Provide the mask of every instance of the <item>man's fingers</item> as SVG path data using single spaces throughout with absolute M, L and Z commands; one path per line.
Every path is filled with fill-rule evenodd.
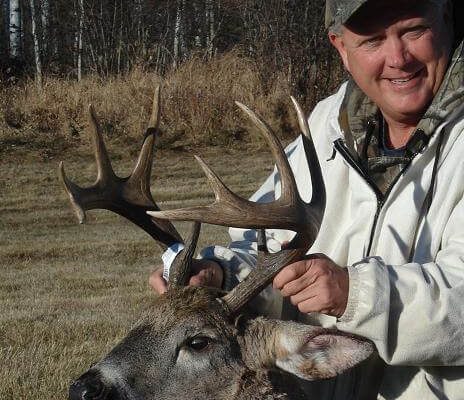
M 306 287 L 306 288 L 293 295 L 290 296 L 290 300 L 293 305 L 295 306 L 299 306 L 299 304 L 310 299 L 312 299 L 317 296 L 317 291 L 315 291 L 313 287 L 309 286 L 311 287 Z
M 309 267 L 308 260 L 302 260 L 304 261 L 299 261 L 289 265 L 285 267 L 274 277 L 273 284 L 274 288 L 281 290 L 285 285 L 299 278 L 307 271 Z
M 159 294 L 164 294 L 167 290 L 167 283 L 163 277 L 162 274 L 162 268 L 159 268 L 154 271 L 151 274 L 149 278 L 149 283 L 152 288 Z
M 223 271 L 220 265 L 214 261 L 210 260 L 193 260 L 191 271 L 191 276 L 189 279 L 189 286 L 209 286 L 221 288 L 223 281 Z M 162 294 L 166 292 L 168 288 L 168 285 L 166 281 L 163 277 L 163 267 L 158 267 L 151 274 L 149 278 L 149 284 L 158 294 Z
M 189 286 L 202 286 L 203 284 L 202 279 L 197 275 L 195 275 L 191 277 L 189 281 Z
M 209 286 L 210 282 L 212 278 L 212 271 L 209 269 L 203 269 L 198 272 L 198 273 L 190 277 L 189 285 L 194 286 Z
M 322 307 L 320 303 L 318 297 L 314 296 L 300 302 L 297 302 L 296 305 L 298 309 L 301 313 L 307 313 L 316 312 L 320 313 L 329 314 L 329 310 Z
M 303 275 L 298 278 L 287 283 L 280 289 L 282 296 L 286 297 L 294 295 L 302 291 L 306 288 L 314 284 L 317 278 L 317 275 L 312 273 L 311 269 L 308 269 Z
M 222 287 L 223 279 L 223 272 L 222 268 L 219 264 L 214 261 L 210 260 L 194 260 L 192 267 L 192 275 L 190 279 L 189 284 L 195 286 L 209 286 L 218 288 Z

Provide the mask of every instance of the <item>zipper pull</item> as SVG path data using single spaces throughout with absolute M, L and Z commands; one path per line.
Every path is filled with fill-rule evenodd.
M 334 160 L 336 156 L 336 150 L 334 146 L 333 151 L 333 152 L 331 156 L 331 157 L 326 160 L 328 162 Z

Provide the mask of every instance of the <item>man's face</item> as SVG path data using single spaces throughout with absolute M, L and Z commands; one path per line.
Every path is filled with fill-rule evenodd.
M 340 54 L 346 68 L 363 92 L 378 105 L 386 119 L 407 124 L 417 124 L 439 88 L 445 74 L 450 54 L 452 38 L 449 18 L 444 11 L 440 16 L 433 7 L 425 7 L 421 1 L 407 2 L 396 0 L 368 2 L 342 29 L 341 35 L 329 34 L 329 38 Z

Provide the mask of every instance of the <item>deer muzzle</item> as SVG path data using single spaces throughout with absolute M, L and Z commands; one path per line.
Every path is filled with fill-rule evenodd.
M 69 391 L 69 400 L 122 400 L 123 398 L 118 393 L 117 389 L 105 383 L 98 371 L 90 370 L 83 375 L 71 384 Z

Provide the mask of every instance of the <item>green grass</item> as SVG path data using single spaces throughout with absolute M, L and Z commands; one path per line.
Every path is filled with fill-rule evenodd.
M 144 309 L 149 306 L 155 294 L 148 287 L 148 276 L 154 265 L 159 263 L 160 250 L 150 237 L 124 219 L 107 211 L 89 211 L 87 224 L 79 226 L 71 211 L 57 175 L 58 159 L 43 161 L 41 156 L 25 156 L 12 153 L 0 160 L 0 361 L 0 400 L 62 399 L 67 397 L 67 389 L 72 379 L 78 376 L 109 350 L 121 339 Z M 188 152 L 164 151 L 156 155 L 152 183 L 153 196 L 161 208 L 170 208 L 192 204 L 205 204 L 213 199 L 203 174 Z M 264 151 L 244 155 L 244 149 L 223 151 L 219 148 L 206 148 L 198 151 L 234 191 L 248 197 L 272 169 L 269 153 Z M 93 161 L 84 146 L 63 156 L 68 176 L 82 184 L 90 184 L 94 178 Z M 212 243 L 227 243 L 227 232 L 225 228 L 204 226 L 199 247 Z M 130 172 L 133 155 L 117 156 L 115 168 L 118 174 L 124 175 Z M 183 223 L 176 225 L 183 234 L 188 229 L 188 225 Z

